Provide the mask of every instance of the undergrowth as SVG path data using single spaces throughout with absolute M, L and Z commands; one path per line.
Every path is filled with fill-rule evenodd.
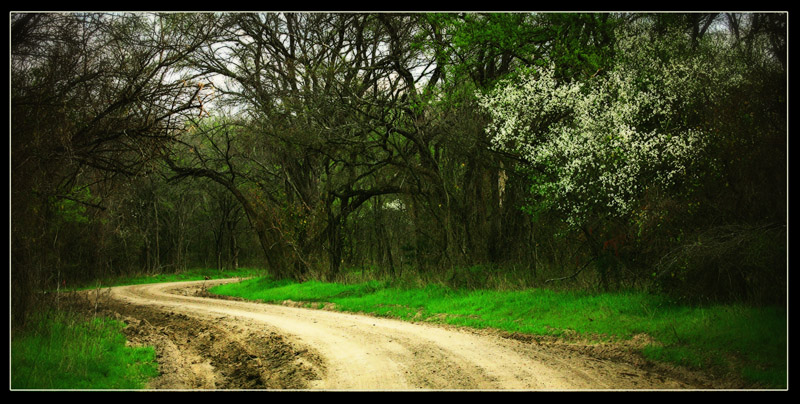
M 102 317 L 86 318 L 71 312 L 48 311 L 35 314 L 25 329 L 13 336 L 11 343 L 10 377 L 12 389 L 56 390 L 73 389 L 143 389 L 149 379 L 158 375 L 154 349 L 150 347 L 138 347 L 126 346 L 126 338 L 120 331 L 125 326 L 122 322 Z
M 85 284 L 79 285 L 72 290 L 92 289 L 98 287 L 120 286 L 141 284 L 173 282 L 188 281 L 194 281 L 208 279 L 246 278 L 263 275 L 263 270 L 251 268 L 240 268 L 233 270 L 214 269 L 204 268 L 198 268 L 172 273 L 166 272 L 162 273 L 144 274 L 133 275 L 108 279 L 101 281 L 90 282 Z

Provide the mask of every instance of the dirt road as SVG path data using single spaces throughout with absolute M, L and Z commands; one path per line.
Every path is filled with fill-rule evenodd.
M 709 387 L 709 383 L 694 375 L 649 363 L 617 346 L 546 343 L 503 336 L 495 332 L 457 329 L 424 323 L 413 323 L 331 311 L 210 298 L 198 296 L 204 287 L 233 280 L 172 283 L 118 287 L 91 292 L 89 301 L 96 303 L 94 307 L 128 323 L 125 331 L 132 344 L 155 345 L 162 375 L 150 384 L 151 389 L 312 389 L 335 390 L 456 390 L 469 389 L 492 390 L 692 389 Z

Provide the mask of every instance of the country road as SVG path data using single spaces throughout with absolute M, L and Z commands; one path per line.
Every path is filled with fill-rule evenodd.
M 597 345 L 583 351 L 563 344 L 548 344 L 503 337 L 495 332 L 459 329 L 426 323 L 416 323 L 331 311 L 221 299 L 198 296 L 198 292 L 211 285 L 235 280 L 225 280 L 153 284 L 109 288 L 89 292 L 89 300 L 106 313 L 121 319 L 128 325 L 125 331 L 131 343 L 156 346 L 161 375 L 150 384 L 150 389 L 236 389 L 403 390 L 581 390 L 686 389 L 709 388 L 700 379 L 637 360 L 625 360 L 619 357 L 589 354 L 603 350 Z

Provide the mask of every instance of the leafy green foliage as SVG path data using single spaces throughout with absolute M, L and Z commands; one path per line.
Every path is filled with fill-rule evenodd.
M 574 78 L 585 78 L 607 69 L 612 65 L 615 52 L 613 44 L 615 40 L 616 29 L 621 23 L 616 16 L 608 14 L 600 14 L 578 13 L 574 14 L 554 13 L 543 13 L 535 17 L 536 24 L 541 32 L 551 39 L 551 47 L 547 50 L 546 59 L 557 67 L 557 75 L 565 79 Z M 546 68 L 547 63 L 543 62 L 538 65 Z

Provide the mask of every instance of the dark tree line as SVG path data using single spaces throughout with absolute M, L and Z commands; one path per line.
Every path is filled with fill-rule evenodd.
M 474 267 L 484 278 L 510 270 L 534 286 L 579 282 L 604 288 L 651 287 L 686 298 L 781 302 L 785 295 L 786 153 L 786 14 L 539 14 L 185 13 L 163 14 L 32 13 L 11 15 L 11 187 L 11 294 L 14 319 L 21 322 L 37 300 L 35 291 L 127 273 L 176 271 L 197 266 L 228 268 L 253 264 L 280 278 L 337 280 L 348 268 L 369 268 L 394 278 L 413 273 L 453 280 L 464 274 L 456 269 Z M 694 100 L 694 110 L 675 113 L 670 120 L 712 134 L 692 178 L 669 189 L 656 189 L 635 201 L 638 214 L 594 219 L 579 230 L 569 225 L 552 198 L 535 190 L 556 167 L 533 162 L 523 153 L 496 146 L 491 114 L 478 98 L 539 69 L 554 66 L 555 83 L 591 83 L 616 69 L 627 55 L 620 53 L 620 38 L 634 30 L 644 39 L 664 44 L 661 60 L 722 60 L 720 55 L 735 55 L 738 81 L 720 98 Z M 540 126 L 569 118 L 551 114 L 534 117 Z M 691 94 L 711 94 L 701 84 Z M 659 129 L 665 122 L 642 123 Z M 705 241 L 716 249 L 697 248 Z

